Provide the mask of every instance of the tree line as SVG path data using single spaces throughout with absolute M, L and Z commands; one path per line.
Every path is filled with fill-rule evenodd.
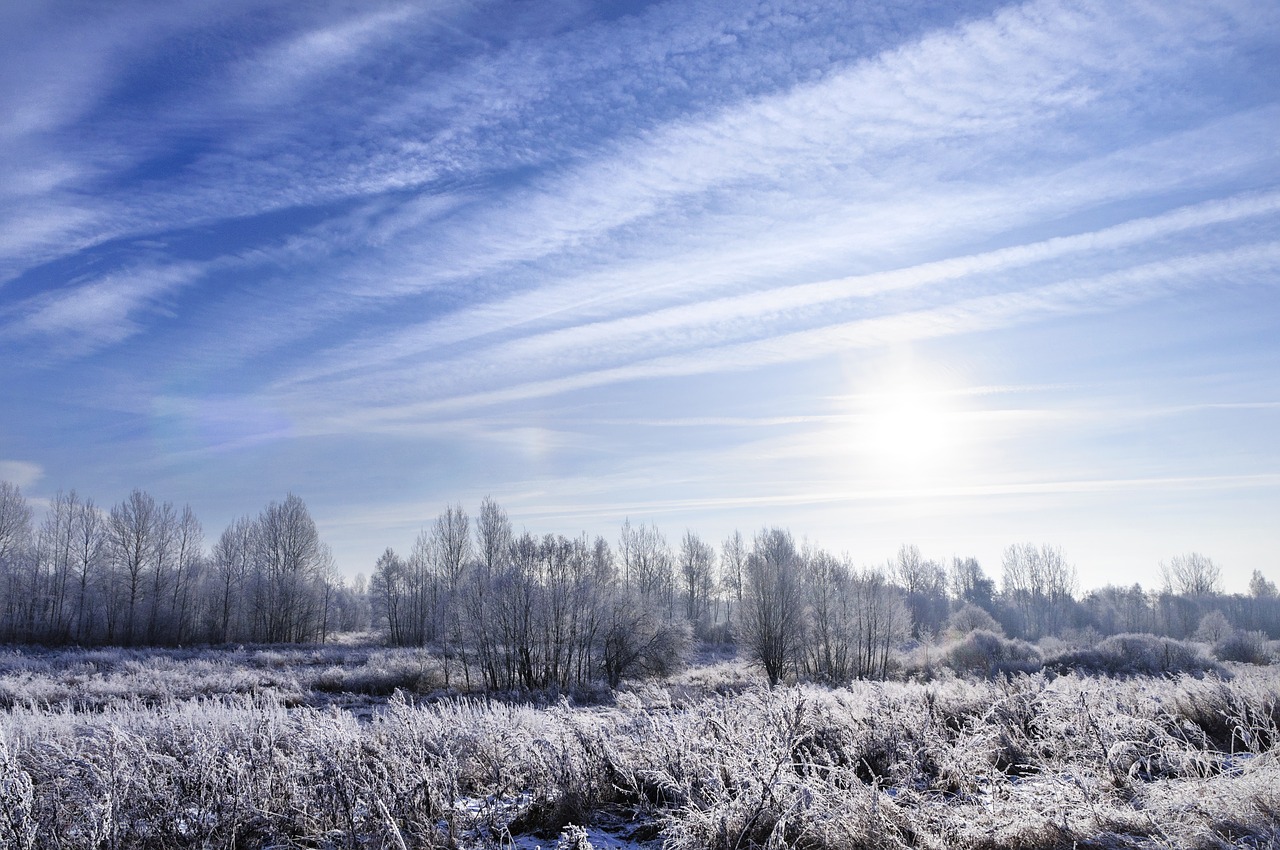
M 103 508 L 73 491 L 55 495 L 37 526 L 32 509 L 15 485 L 0 481 L 0 641 L 66 645 L 170 646 L 195 643 L 292 642 L 323 641 L 330 631 L 361 626 L 362 593 L 338 580 L 328 548 L 324 545 L 302 499 L 294 495 L 266 506 L 257 516 L 240 517 L 206 550 L 203 527 L 189 506 L 178 508 L 137 489 L 112 507 Z
M 717 546 L 689 530 L 672 543 L 655 525 L 624 523 L 617 540 L 515 531 L 503 508 L 486 498 L 473 520 L 460 505 L 450 505 L 422 531 L 406 556 L 387 548 L 373 566 L 369 582 L 341 580 L 302 499 L 292 494 L 230 524 L 209 548 L 195 514 L 137 490 L 106 510 L 72 492 L 55 496 L 39 524 L 17 487 L 0 481 L 0 641 L 90 645 L 162 645 L 325 641 L 332 632 L 370 630 L 388 644 L 437 648 L 448 684 L 502 690 L 566 687 L 669 671 L 696 641 L 736 645 L 774 681 L 789 676 L 825 681 L 886 676 L 900 647 L 935 641 L 948 632 L 984 629 L 1031 640 L 1057 635 L 1085 643 L 1126 631 L 1183 638 L 1241 628 L 1280 638 L 1280 601 L 1274 583 L 1255 571 L 1248 596 L 1222 594 L 1220 567 L 1202 554 L 1178 556 L 1162 566 L 1163 587 L 1109 586 L 1080 594 L 1075 569 L 1055 545 L 1016 544 L 1004 550 L 999 583 L 973 558 L 929 559 L 907 544 L 885 563 L 865 567 L 771 527 L 747 537 L 735 531 Z
M 917 546 L 905 545 L 885 564 L 858 569 L 848 558 L 796 540 L 784 529 L 766 527 L 749 539 L 735 531 L 717 548 L 689 530 L 671 544 L 656 526 L 623 524 L 616 548 L 602 537 L 516 534 L 501 507 L 486 498 L 473 528 L 462 506 L 450 505 L 419 537 L 407 558 L 388 548 L 378 560 L 368 585 L 374 624 L 391 644 L 438 646 L 446 663 L 446 677 L 499 690 L 579 685 L 598 677 L 616 685 L 622 677 L 665 669 L 693 640 L 737 644 L 775 683 L 786 676 L 829 682 L 886 676 L 900 647 L 937 640 L 947 632 L 983 629 L 1018 638 L 1064 637 L 1087 644 L 1120 632 L 1147 632 L 1179 638 L 1205 637 L 1205 629 L 1248 629 L 1280 637 L 1280 602 L 1274 584 L 1255 571 L 1248 596 L 1222 594 L 1220 568 L 1203 554 L 1180 555 L 1162 566 L 1163 588 L 1107 587 L 1079 595 L 1076 571 L 1057 546 L 1028 544 L 1010 545 L 1003 554 L 999 586 L 974 558 L 952 558 L 950 563 L 924 558 Z

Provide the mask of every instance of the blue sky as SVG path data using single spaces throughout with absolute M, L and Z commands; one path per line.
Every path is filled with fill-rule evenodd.
M 135 487 L 195 508 L 212 540 L 230 520 L 294 491 L 306 500 L 345 573 L 367 572 L 385 545 L 404 550 L 448 502 L 497 498 L 520 528 L 616 537 L 622 521 L 655 522 L 674 541 L 689 527 L 717 544 L 728 532 L 777 525 L 868 565 L 913 542 L 932 558 L 974 554 L 998 578 L 1000 551 L 1014 541 L 1057 543 L 1085 585 L 1156 581 L 1160 560 L 1199 550 L 1223 565 L 1229 590 L 1242 590 L 1253 568 L 1280 579 L 1280 13 L 1275 2 L 715 2 L 62 2 L 0 6 L 0 473 L 37 502 L 70 487 L 109 505 Z

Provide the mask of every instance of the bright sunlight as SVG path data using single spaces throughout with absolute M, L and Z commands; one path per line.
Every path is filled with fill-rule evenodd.
M 849 400 L 857 423 L 855 441 L 857 452 L 870 462 L 872 469 L 895 478 L 931 478 L 952 468 L 964 441 L 964 416 L 958 404 L 961 394 L 943 377 L 915 366 L 902 366 L 888 370 L 867 391 L 851 396 Z

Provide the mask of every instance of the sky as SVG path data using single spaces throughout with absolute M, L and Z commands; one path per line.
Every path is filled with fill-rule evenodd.
M 39 507 L 61 489 L 113 505 L 135 488 L 197 511 L 210 544 L 230 521 L 294 493 L 304 498 L 343 574 L 367 573 L 386 546 L 405 552 L 447 504 L 498 500 L 519 530 L 617 537 L 623 521 L 656 524 L 673 544 L 689 529 L 711 542 L 772 525 L 870 567 L 912 543 L 927 557 L 975 556 L 998 581 L 1003 548 L 1022 541 L 1060 546 L 1084 587 L 1159 582 L 1159 563 L 1195 550 L 1215 559 L 1231 592 L 1243 592 L 1253 569 L 1280 580 L 1280 3 L 1267 0 L 1180 2 L 917 0 L 328 2 L 35 0 L 0 5 L 0 473 Z

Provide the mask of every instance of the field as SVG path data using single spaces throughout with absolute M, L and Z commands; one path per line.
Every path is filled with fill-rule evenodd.
M 732 660 L 706 664 L 664 681 L 588 695 L 501 700 L 427 695 L 435 660 L 423 651 L 331 648 L 223 651 L 82 651 L 0 654 L 0 846 L 8 848 L 414 848 L 427 847 L 904 848 L 1151 848 L 1280 847 L 1280 677 L 1273 667 L 1230 666 L 1228 676 L 1107 678 L 1040 673 L 987 680 L 943 676 L 927 682 L 853 682 L 849 687 L 761 686 L 759 674 Z

